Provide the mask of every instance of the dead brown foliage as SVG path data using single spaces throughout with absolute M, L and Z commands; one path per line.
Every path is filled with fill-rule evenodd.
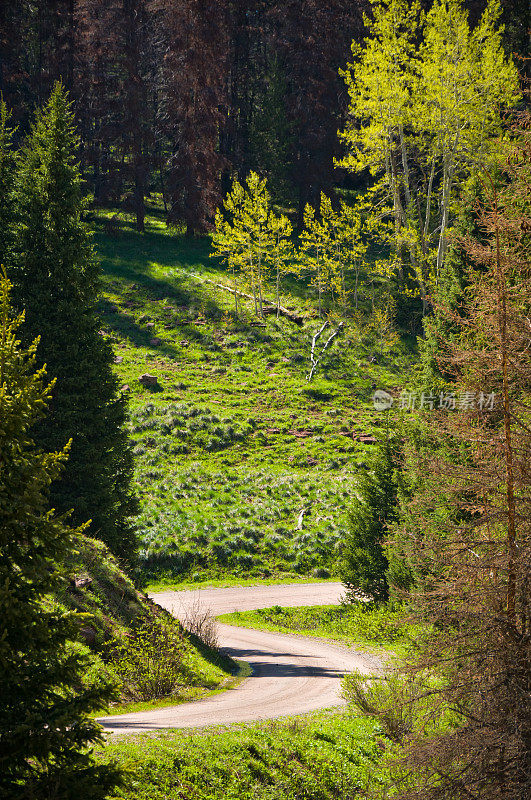
M 442 367 L 454 376 L 457 391 L 496 395 L 494 408 L 428 415 L 425 438 L 410 451 L 421 487 L 410 505 L 407 525 L 395 537 L 395 544 L 418 578 L 413 597 L 416 618 L 434 626 L 405 669 L 410 677 L 431 672 L 443 678 L 432 708 L 452 708 L 460 722 L 442 734 L 428 735 L 423 727 L 403 740 L 403 756 L 397 765 L 397 797 L 427 800 L 522 800 L 531 798 L 531 478 L 531 137 L 528 117 L 522 119 L 502 165 L 503 178 L 484 172 L 484 199 L 478 210 L 480 236 L 461 243 L 473 263 L 466 300 L 460 309 L 438 309 L 461 332 L 456 341 L 440 342 Z

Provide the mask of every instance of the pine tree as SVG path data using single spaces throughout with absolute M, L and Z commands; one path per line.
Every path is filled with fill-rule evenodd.
M 361 37 L 363 26 L 362 10 L 366 3 L 349 0 L 335 0 L 329 4 L 317 0 L 276 0 L 266 5 L 265 15 L 271 26 L 271 38 L 285 71 L 287 87 L 286 102 L 293 143 L 290 159 L 293 163 L 292 178 L 299 195 L 299 218 L 301 223 L 307 202 L 316 207 L 322 191 L 330 195 L 334 185 L 334 156 L 340 155 L 337 130 L 342 126 L 346 97 L 339 75 L 339 69 L 347 60 L 352 39 Z
M 423 319 L 424 336 L 419 342 L 420 357 L 422 368 L 422 388 L 429 390 L 447 391 L 452 388 L 449 382 L 450 377 L 438 360 L 440 342 L 455 339 L 459 326 L 455 320 L 451 320 L 447 310 L 452 309 L 457 316 L 462 312 L 467 285 L 466 277 L 471 265 L 463 244 L 465 238 L 476 233 L 474 215 L 469 208 L 463 208 L 458 216 L 454 226 L 454 236 L 441 271 L 438 283 L 433 292 L 433 314 Z
M 149 72 L 154 69 L 148 53 L 152 44 L 149 34 L 152 21 L 148 12 L 148 0 L 108 0 L 104 4 L 96 0 L 77 0 L 76 9 L 80 60 L 87 66 L 80 81 L 84 84 L 75 110 L 82 118 L 88 145 L 87 154 L 94 167 L 95 191 L 98 198 L 103 198 L 110 190 L 119 197 L 126 186 L 131 195 L 129 204 L 136 214 L 136 229 L 143 232 L 145 217 L 145 197 L 149 172 L 149 149 L 153 142 L 153 110 L 148 90 Z M 104 153 L 108 172 L 104 180 L 100 170 Z
M 173 221 L 185 221 L 188 234 L 212 229 L 216 207 L 220 203 L 221 184 L 221 172 L 225 162 L 220 153 L 220 127 L 224 124 L 227 88 L 226 74 L 229 45 L 227 30 L 228 0 L 213 3 L 208 0 L 154 0 L 153 7 L 161 14 L 165 55 L 162 67 L 162 102 L 161 125 L 168 139 L 170 155 L 168 162 L 168 192 L 171 202 L 170 215 Z
M 288 206 L 294 195 L 294 188 L 290 177 L 293 170 L 292 156 L 293 148 L 293 123 L 288 118 L 286 103 L 287 83 L 282 66 L 277 58 L 273 58 L 259 73 L 257 84 L 253 89 L 254 109 L 249 125 L 250 153 L 250 161 L 254 169 L 267 177 L 269 189 L 275 201 Z
M 73 12 L 74 0 L 19 0 L 15 2 L 0 0 L 0 92 L 9 107 L 13 109 L 17 124 L 27 131 L 32 110 L 48 96 L 55 81 L 61 77 L 70 88 L 72 79 L 75 43 Z
M 396 520 L 398 487 L 397 472 L 397 442 L 391 437 L 380 443 L 370 468 L 361 478 L 349 517 L 349 527 L 343 546 L 341 564 L 341 578 L 347 589 L 347 595 L 352 602 L 360 595 L 365 595 L 377 601 L 386 601 L 390 595 L 386 574 L 388 563 L 384 550 L 383 541 L 388 525 Z
M 91 519 L 90 534 L 105 541 L 116 555 L 130 561 L 134 559 L 135 539 L 128 520 L 136 508 L 131 493 L 132 457 L 124 427 L 125 411 L 123 400 L 117 398 L 117 383 L 112 371 L 113 349 L 99 336 L 96 306 L 99 274 L 88 229 L 82 219 L 85 204 L 80 173 L 75 158 L 77 141 L 72 111 L 62 86 L 57 84 L 46 107 L 38 113 L 30 135 L 20 153 L 16 189 L 18 217 L 16 236 L 16 266 L 13 271 L 14 297 L 19 308 L 27 310 L 23 331 L 26 342 L 41 336 L 37 357 L 57 378 L 50 415 L 41 423 L 35 433 L 38 442 L 45 450 L 60 450 L 69 439 L 73 440 L 70 458 L 61 478 L 51 486 L 52 505 L 61 512 L 73 509 L 76 525 Z
M 47 453 L 37 449 L 31 438 L 31 429 L 44 415 L 53 393 L 53 384 L 44 384 L 44 368 L 37 368 L 37 341 L 24 350 L 15 336 L 24 316 L 12 317 L 9 300 L 11 286 L 4 273 L 0 278 L 0 794 L 4 800 L 66 800 L 80 797 L 102 798 L 120 777 L 113 767 L 95 766 L 86 746 L 101 741 L 99 726 L 86 715 L 105 706 L 114 695 L 113 687 L 101 680 L 86 685 L 84 677 L 89 662 L 84 650 L 72 643 L 79 631 L 80 620 L 77 614 L 63 611 L 47 597 L 61 581 L 57 567 L 64 555 L 75 547 L 76 530 L 69 527 L 64 519 L 47 510 L 47 493 L 50 482 L 57 478 L 67 457 L 68 447 L 59 452 Z

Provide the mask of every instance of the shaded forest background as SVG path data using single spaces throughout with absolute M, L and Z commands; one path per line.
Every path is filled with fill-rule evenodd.
M 209 231 L 215 210 L 234 177 L 242 179 L 253 169 L 267 178 L 276 202 L 298 211 L 300 220 L 306 203 L 317 204 L 322 190 L 329 196 L 335 186 L 363 184 L 364 175 L 354 177 L 334 167 L 334 157 L 339 156 L 337 132 L 343 125 L 348 103 L 347 89 L 337 71 L 349 60 L 351 43 L 364 37 L 364 14 L 370 10 L 366 0 L 290 0 L 281 3 L 268 0 L 111 0 L 1 0 L 0 5 L 0 92 L 13 112 L 20 139 L 27 133 L 33 111 L 48 98 L 55 82 L 60 79 L 74 101 L 81 141 L 80 157 L 83 174 L 98 205 L 120 205 L 136 215 L 137 229 L 144 230 L 144 199 L 153 191 L 162 192 L 169 221 L 185 225 L 189 233 Z M 528 49 L 529 7 L 527 0 L 502 0 L 506 50 L 525 57 Z M 485 4 L 472 0 L 465 4 L 474 24 Z

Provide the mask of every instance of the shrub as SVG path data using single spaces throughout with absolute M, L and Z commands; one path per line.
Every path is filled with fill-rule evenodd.
M 175 694 L 180 686 L 187 685 L 190 679 L 189 670 L 184 662 L 186 651 L 186 643 L 180 626 L 173 621 L 151 616 L 140 620 L 130 634 L 120 639 L 114 639 L 110 646 L 109 664 L 121 685 L 122 696 L 127 700 L 147 701 L 166 697 Z
M 217 622 L 210 609 L 204 607 L 198 597 L 188 608 L 182 624 L 186 631 L 196 637 L 208 647 L 214 649 L 218 647 L 217 630 Z
M 325 579 L 330 577 L 330 573 L 329 570 L 322 568 L 314 568 L 311 573 L 312 577 L 317 578 L 321 578 Z
M 353 706 L 367 716 L 378 719 L 388 737 L 396 742 L 400 742 L 414 730 L 418 724 L 422 709 L 419 702 L 426 692 L 426 688 L 418 681 L 410 680 L 396 673 L 391 673 L 385 676 L 368 678 L 365 674 L 354 672 L 343 678 L 343 695 L 349 704 Z

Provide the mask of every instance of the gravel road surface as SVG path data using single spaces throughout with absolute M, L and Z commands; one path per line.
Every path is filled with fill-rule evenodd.
M 249 662 L 253 671 L 252 676 L 233 688 L 204 700 L 148 711 L 101 718 L 99 722 L 110 732 L 128 734 L 167 728 L 196 728 L 216 724 L 223 725 L 300 714 L 341 704 L 340 681 L 342 675 L 354 669 L 370 674 L 379 670 L 380 662 L 375 657 L 340 645 L 314 638 L 219 625 L 218 638 L 222 649 L 235 659 Z M 153 599 L 182 619 L 190 607 L 199 603 L 216 615 L 237 610 L 248 610 L 276 605 L 291 606 L 334 604 L 338 602 L 342 591 L 341 584 L 324 583 L 209 589 L 187 592 L 165 592 L 152 595 Z

